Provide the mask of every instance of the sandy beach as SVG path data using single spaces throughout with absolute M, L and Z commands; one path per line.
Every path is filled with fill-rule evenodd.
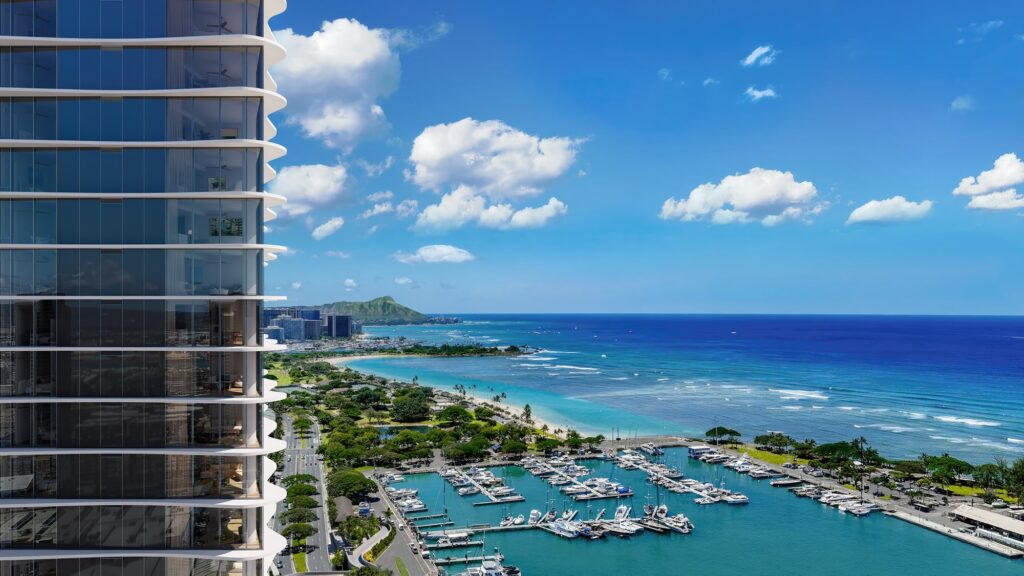
M 461 399 L 469 402 L 473 405 L 484 405 L 518 419 L 522 419 L 525 406 L 506 402 L 496 403 L 493 399 L 468 393 L 464 395 L 451 391 L 423 384 L 419 385 L 430 388 L 436 392 L 450 397 L 454 399 Z M 394 358 L 400 356 L 393 354 L 361 354 L 346 356 L 335 356 L 324 358 L 323 360 L 339 366 L 346 366 L 350 363 L 361 360 L 384 358 Z M 534 427 L 540 428 L 546 425 L 551 432 L 562 427 L 551 422 L 545 421 L 533 414 L 531 416 Z M 424 355 L 402 355 L 406 357 L 429 357 Z M 564 438 L 566 433 L 558 435 Z

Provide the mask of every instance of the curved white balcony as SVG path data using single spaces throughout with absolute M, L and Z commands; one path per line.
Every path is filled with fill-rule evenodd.
M 168 498 L 156 499 L 102 498 L 79 499 L 57 498 L 26 498 L 0 499 L 0 509 L 7 508 L 55 508 L 77 506 L 153 506 L 176 507 L 230 509 L 248 509 L 259 508 L 281 501 L 266 497 L 256 498 L 239 497 L 234 499 L 210 498 Z M 275 485 L 269 484 L 275 489 L 286 495 L 285 491 Z M 278 496 L 276 491 L 274 497 Z
M 190 405 L 195 404 L 244 405 L 262 404 L 284 400 L 287 396 L 284 392 L 266 392 L 261 396 L 239 396 L 217 397 L 208 396 L 152 397 L 71 397 L 43 396 L 12 396 L 0 397 L 0 404 L 39 404 L 52 403 L 61 404 L 84 403 L 94 404 L 109 403 L 168 404 Z
M 223 456 L 265 456 L 272 453 L 284 450 L 287 442 L 273 438 L 264 438 L 264 447 L 248 448 L 191 448 L 187 447 L 179 448 L 60 448 L 38 447 L 14 448 L 0 448 L 0 456 L 55 455 L 80 454 L 116 454 L 161 455 Z
M 287 6 L 287 0 L 265 0 L 264 5 L 265 20 L 267 21 L 274 16 L 278 15 L 286 10 Z M 265 25 L 264 29 L 268 31 L 271 29 Z
M 250 295 L 209 295 L 169 296 L 165 295 L 149 296 L 120 296 L 98 295 L 89 296 L 73 295 L 0 295 L 0 300 L 23 301 L 39 301 L 43 300 L 64 301 L 90 300 L 107 301 L 144 301 L 167 300 L 196 301 L 215 301 L 219 302 L 242 301 L 260 301 L 267 302 L 284 301 L 288 298 L 284 296 Z
M 23 47 L 73 47 L 77 46 L 94 47 L 261 47 L 264 51 L 264 84 L 276 88 L 276 84 L 269 74 L 269 68 L 286 57 L 286 50 L 279 44 L 267 25 L 264 37 L 245 34 L 205 35 L 199 36 L 121 39 L 101 38 L 70 38 L 7 36 L 0 37 L 0 46 Z
M 156 346 L 148 347 L 142 346 L 120 347 L 88 346 L 75 347 L 71 346 L 0 346 L 0 352 L 43 352 L 47 351 L 54 352 L 274 352 L 287 350 L 287 346 L 278 344 L 266 345 L 260 346 Z
M 6 561 L 117 557 L 170 558 L 194 558 L 212 560 L 237 561 L 247 561 L 271 558 L 287 545 L 286 539 L 268 528 L 264 533 L 262 547 L 230 550 L 184 549 L 45 549 L 26 550 L 4 549 L 2 559 Z
M 266 117 L 285 108 L 288 103 L 287 98 L 279 93 L 265 88 L 255 88 L 248 86 L 226 86 L 218 88 L 168 88 L 157 90 L 91 90 L 60 88 L 20 88 L 0 87 L 0 96 L 15 98 L 45 97 L 49 98 L 104 97 L 129 98 L 136 97 L 172 98 L 202 97 L 223 98 L 263 97 L 264 129 L 267 125 Z M 274 133 L 279 132 L 270 125 Z M 191 141 L 205 141 L 203 140 L 187 140 Z
M 244 139 L 197 140 L 185 141 L 106 141 L 5 139 L 0 142 L 4 148 L 38 148 L 61 149 L 96 148 L 163 148 L 174 149 L 237 148 L 262 148 L 264 152 L 264 160 L 267 162 L 281 158 L 286 154 L 286 149 L 281 145 L 264 140 Z

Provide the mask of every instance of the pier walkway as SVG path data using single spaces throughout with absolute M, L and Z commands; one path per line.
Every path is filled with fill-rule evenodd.
M 435 564 L 441 566 L 454 564 L 471 563 L 481 563 L 488 560 L 493 561 L 500 562 L 504 560 L 504 556 L 499 553 L 493 555 L 469 556 L 442 558 L 436 558 L 433 560 Z
M 673 492 L 680 493 L 690 493 L 700 497 L 714 500 L 718 499 L 701 490 L 696 488 L 692 482 L 682 482 L 678 480 L 667 477 L 662 473 L 654 469 L 652 464 L 645 458 L 640 458 L 629 461 L 635 466 L 649 475 L 658 479 L 659 485 L 663 486 Z M 623 465 L 623 461 L 618 456 L 612 459 L 619 467 L 626 469 Z
M 578 478 L 567 473 L 546 463 L 541 463 L 535 467 L 542 471 L 533 474 L 538 477 L 551 479 L 553 477 L 566 481 L 579 489 L 585 489 L 587 494 L 571 494 L 570 497 L 577 501 L 584 501 L 624 497 L 632 496 L 632 493 L 626 494 L 607 494 L 583 483 Z M 561 485 L 559 490 L 564 493 Z
M 1001 555 L 1008 558 L 1019 558 L 1024 557 L 1024 551 L 1019 550 L 966 532 L 962 532 L 936 522 L 898 510 L 885 511 L 884 514 L 928 529 Z

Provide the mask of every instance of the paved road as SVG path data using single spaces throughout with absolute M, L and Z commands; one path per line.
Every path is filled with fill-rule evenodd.
M 418 553 L 414 552 L 412 547 L 415 542 L 407 526 L 400 530 L 392 543 L 376 562 L 379 567 L 392 570 L 395 574 L 399 574 L 397 567 L 397 559 L 400 558 L 411 576 L 432 576 L 438 573 L 435 567 L 421 557 Z M 371 504 L 375 513 L 382 517 L 386 517 L 385 509 L 391 508 L 384 497 Z M 404 524 L 396 510 L 392 508 L 392 517 L 396 522 Z
M 333 545 L 325 503 L 326 493 L 323 468 L 315 453 L 320 441 L 319 425 L 314 420 L 314 428 L 310 431 L 306 448 L 300 447 L 300 439 L 295 433 L 289 416 L 283 415 L 284 437 L 287 443 L 282 477 L 298 474 L 309 474 L 315 477 L 319 494 L 313 497 L 322 505 L 317 511 L 319 519 L 313 524 L 317 526 L 317 533 L 307 539 L 307 545 L 313 547 L 307 554 L 307 570 L 311 572 L 318 571 L 331 571 L 330 555 L 333 550 Z M 276 557 L 282 561 L 281 574 L 288 574 L 296 572 L 290 555 Z M 278 504 L 277 516 L 275 520 L 275 529 L 279 531 L 283 528 L 280 522 L 280 516 L 286 509 L 285 502 Z

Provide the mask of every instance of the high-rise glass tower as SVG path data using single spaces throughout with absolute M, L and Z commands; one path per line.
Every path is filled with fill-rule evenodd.
M 283 396 L 262 378 L 262 354 L 277 347 L 260 337 L 259 321 L 264 303 L 263 264 L 280 248 L 264 244 L 263 227 L 282 198 L 263 191 L 274 172 L 266 163 L 285 154 L 267 117 L 285 105 L 266 69 L 284 57 L 267 20 L 285 9 L 285 0 L 0 0 L 0 576 L 100 576 L 263 575 L 286 540 L 267 527 L 284 491 L 267 482 L 275 467 L 267 455 L 285 446 L 269 436 L 275 422 L 263 416 L 264 405 Z

